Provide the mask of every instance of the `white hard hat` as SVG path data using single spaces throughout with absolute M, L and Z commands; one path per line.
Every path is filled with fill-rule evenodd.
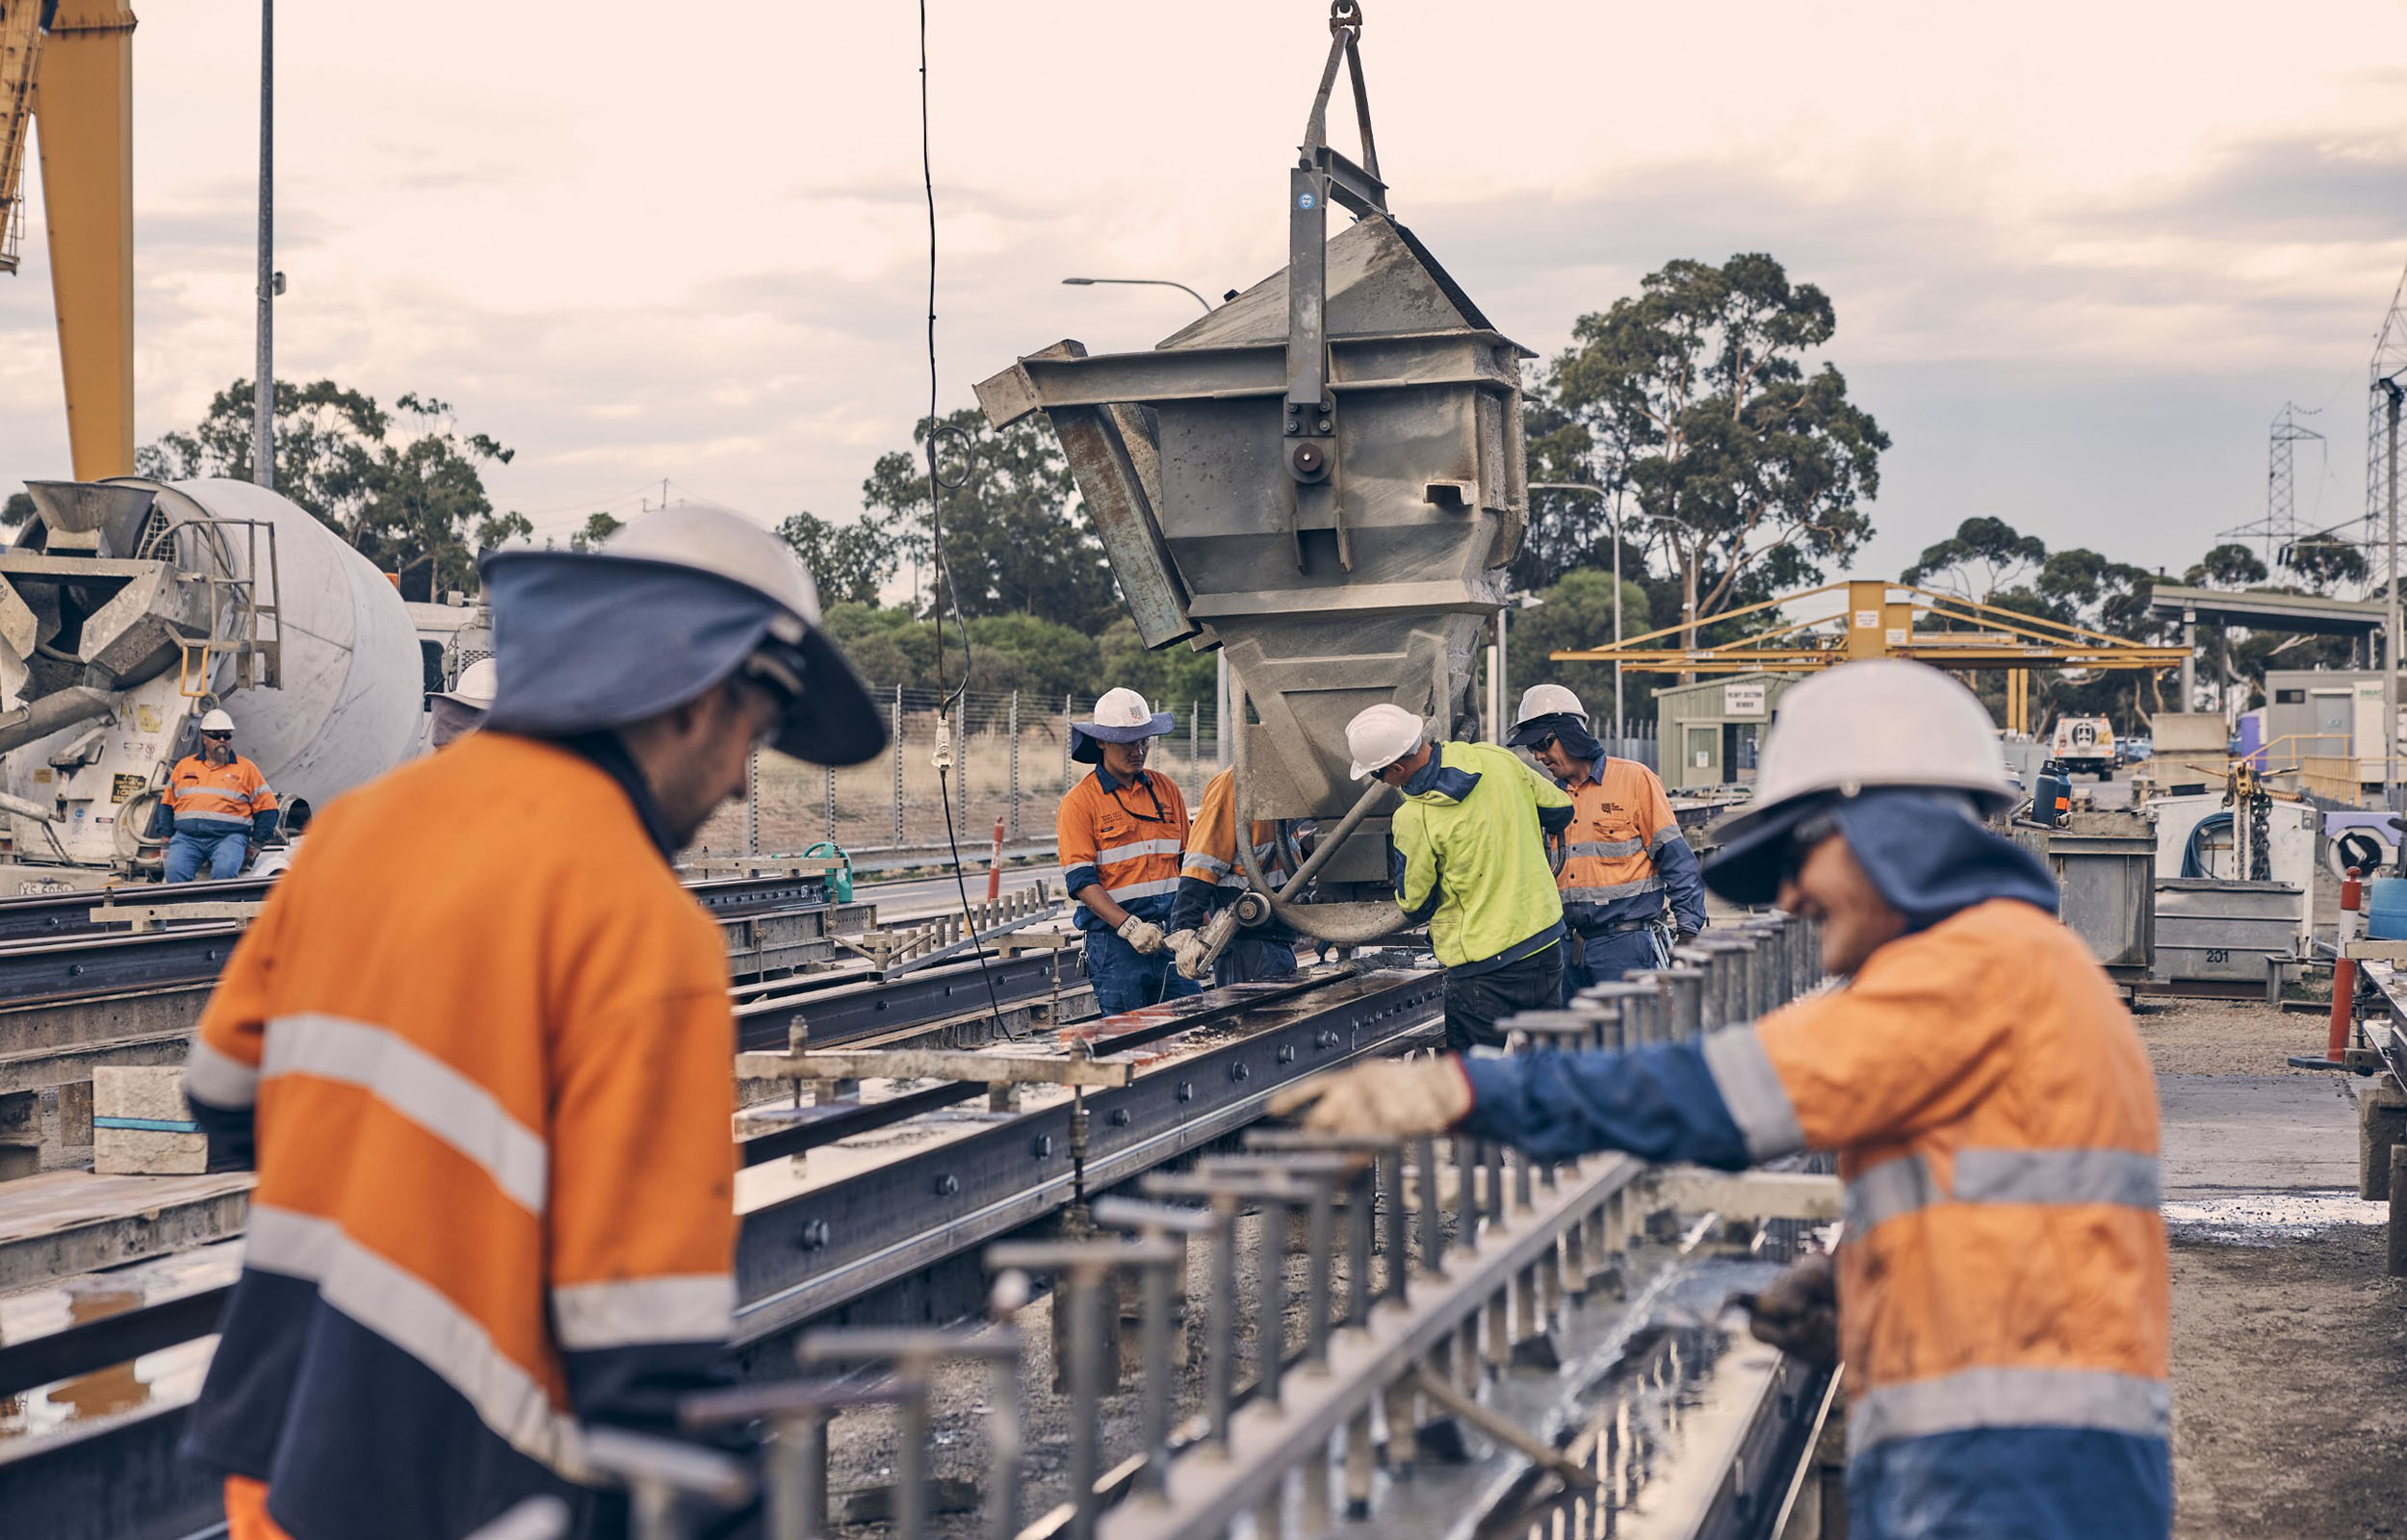
M 1589 714 L 1574 692 L 1560 684 L 1542 683 L 1530 687 L 1521 698 L 1515 719 L 1516 728 L 1546 716 L 1566 714 L 1578 716 L 1585 720 Z
M 1413 752 L 1423 740 L 1423 722 L 1419 716 L 1394 704 L 1384 703 L 1365 708 L 1350 721 L 1345 732 L 1351 760 L 1351 775 L 1357 779 L 1368 778 Z
M 514 549 L 487 553 L 479 562 L 493 614 L 499 677 L 487 725 L 499 731 L 556 738 L 626 726 L 687 703 L 730 678 L 749 678 L 781 697 L 784 720 L 768 744 L 782 753 L 832 766 L 863 763 L 887 746 L 886 719 L 819 622 L 816 588 L 792 548 L 778 535 L 727 509 L 686 501 L 645 514 L 593 552 Z
M 1877 659 L 1839 665 L 1796 686 L 1784 696 L 1762 750 L 1753 811 L 1765 812 L 1800 798 L 1835 791 L 1851 795 L 1869 786 L 1902 786 L 1963 791 L 1989 812 L 2011 803 L 2014 794 L 2006 778 L 1997 731 L 1987 710 L 1964 685 L 1935 668 L 1903 659 Z
M 1176 723 L 1172 712 L 1154 712 L 1140 693 L 1125 687 L 1115 687 L 1099 696 L 1089 720 L 1072 722 L 1072 757 L 1083 763 L 1100 763 L 1100 742 L 1126 743 L 1170 732 Z
M 236 725 L 230 714 L 220 707 L 207 712 L 200 722 L 198 731 L 202 732 L 224 732 L 231 733 L 236 731 Z
M 458 680 L 451 690 L 438 693 L 438 697 L 476 709 L 489 709 L 497 692 L 498 666 L 490 656 L 474 661 L 461 671 Z
M 822 617 L 815 583 L 789 545 L 771 531 L 725 509 L 687 500 L 666 506 L 630 524 L 604 542 L 600 553 L 614 557 L 656 561 L 701 569 L 760 592 L 807 624 L 816 625 Z M 799 641 L 799 631 L 781 639 Z

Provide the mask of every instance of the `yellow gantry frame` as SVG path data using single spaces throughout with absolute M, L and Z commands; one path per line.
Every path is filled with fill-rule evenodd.
M 2178 666 L 2188 655 L 2187 648 L 2136 644 L 2109 634 L 1902 583 L 1850 578 L 1724 611 L 1709 618 L 1716 623 L 1828 595 L 1845 595 L 1841 613 L 1787 622 L 1759 633 L 1711 647 L 1694 649 L 1643 645 L 1682 632 L 1684 626 L 1666 627 L 1605 647 L 1553 652 L 1552 660 L 1613 663 L 1634 671 L 1712 674 L 1815 671 L 1864 657 L 1908 657 L 1949 670 L 2006 669 L 2007 730 L 2029 732 L 2031 668 L 2148 670 Z M 1915 630 L 1915 617 L 1928 615 L 1982 626 L 1982 632 Z
M 127 0 L 60 0 L 45 38 L 36 25 L 42 0 L 0 0 L 0 221 L 17 218 L 28 110 L 38 123 L 48 241 L 74 477 L 82 481 L 132 474 L 134 467 L 132 134 L 131 36 L 136 22 Z M 0 270 L 15 270 L 13 246 Z
M 0 272 L 13 273 L 18 269 L 18 244 L 21 236 L 23 163 L 33 116 L 35 82 L 45 34 L 40 25 L 41 0 L 0 0 Z

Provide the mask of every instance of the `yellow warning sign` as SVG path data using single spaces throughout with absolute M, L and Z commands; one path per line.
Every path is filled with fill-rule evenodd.
M 111 802 L 120 804 L 144 790 L 146 777 L 137 774 L 117 773 L 113 776 Z

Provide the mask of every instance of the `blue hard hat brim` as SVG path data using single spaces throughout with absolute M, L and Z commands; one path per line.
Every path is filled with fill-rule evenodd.
M 1725 820 L 1716 831 L 1721 842 L 1715 853 L 1700 863 L 1700 877 L 1706 887 L 1728 902 L 1750 906 L 1766 906 L 1775 901 L 1780 882 L 1782 860 L 1797 826 L 1828 805 L 1833 797 L 1796 798 L 1763 809 L 1750 809 Z
M 1068 726 L 1073 737 L 1068 756 L 1088 765 L 1100 764 L 1100 750 L 1095 759 L 1077 753 L 1087 744 L 1134 744 L 1135 739 L 1156 739 L 1171 731 L 1176 718 L 1169 712 L 1154 712 L 1151 722 L 1140 722 L 1134 727 L 1118 727 L 1093 722 L 1073 722 Z

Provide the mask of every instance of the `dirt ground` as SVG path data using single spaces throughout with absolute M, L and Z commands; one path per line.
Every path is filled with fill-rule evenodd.
M 2353 1169 L 2353 1115 L 2345 1103 L 2316 1113 L 2313 1144 L 2325 1158 L 2311 1170 L 2287 1153 L 2207 1174 L 2231 1184 L 2167 1190 L 2172 1250 L 2176 1534 L 2183 1540 L 2261 1537 L 2312 1540 L 2407 1533 L 2407 1291 L 2384 1276 L 2386 1237 L 2377 1207 L 2332 1192 L 2334 1144 Z M 2141 1012 L 2135 1018 L 2161 1074 L 2198 1078 L 2167 1083 L 2167 1172 L 2200 1168 L 2176 1156 L 2202 1137 L 2186 1119 L 2295 1116 L 2327 1102 L 2314 1087 L 2285 1087 L 2283 1055 L 2321 1041 L 2319 1019 L 2254 1005 L 2187 1003 Z M 2197 1222 L 2199 1210 L 2239 1211 L 2270 1219 L 2231 1225 Z M 2212 1077 L 2227 1077 L 2230 1093 L 2215 1111 Z M 2267 1128 L 2266 1148 L 2296 1130 Z M 2339 1212 L 2354 1222 L 2316 1223 Z
M 2378 1225 L 2341 1225 L 2267 1246 L 2176 1241 L 2172 1254 L 2177 1535 L 2183 1540 L 2248 1536 L 2322 1540 L 2407 1533 L 2407 1296 L 2383 1276 L 2385 1237 Z

